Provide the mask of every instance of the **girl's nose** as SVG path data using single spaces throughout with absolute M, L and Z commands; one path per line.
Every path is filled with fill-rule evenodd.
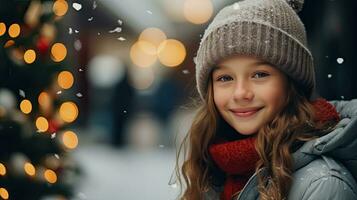
M 254 93 L 249 84 L 243 81 L 238 81 L 235 88 L 233 94 L 233 98 L 236 100 L 238 100 L 243 101 L 241 100 L 249 101 L 253 99 L 254 95 Z

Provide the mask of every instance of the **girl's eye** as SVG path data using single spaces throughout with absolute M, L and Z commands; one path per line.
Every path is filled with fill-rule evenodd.
M 225 82 L 232 80 L 233 79 L 229 76 L 226 75 L 222 76 L 216 79 L 218 80 L 216 81 Z
M 255 73 L 253 77 L 256 78 L 262 78 L 268 76 L 269 76 L 269 74 L 264 72 L 258 72 L 256 73 Z

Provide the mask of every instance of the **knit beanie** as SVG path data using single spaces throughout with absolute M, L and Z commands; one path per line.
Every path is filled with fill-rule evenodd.
M 243 55 L 252 56 L 268 62 L 279 69 L 287 75 L 303 89 L 305 95 L 310 98 L 315 86 L 315 78 L 313 62 L 313 58 L 307 46 L 307 39 L 304 25 L 297 14 L 302 8 L 304 0 L 244 0 L 235 3 L 222 9 L 215 17 L 206 30 L 201 40 L 197 55 L 194 59 L 196 66 L 196 81 L 199 94 L 203 100 L 206 95 L 209 77 L 214 66 L 223 59 L 233 55 Z

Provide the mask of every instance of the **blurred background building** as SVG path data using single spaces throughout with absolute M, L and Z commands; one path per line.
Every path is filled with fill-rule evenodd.
M 8 151 L 2 151 L 0 161 L 0 196 L 4 199 L 15 197 L 19 191 L 31 192 L 43 186 L 47 192 L 40 192 L 32 199 L 175 199 L 179 190 L 174 181 L 169 182 L 175 163 L 175 149 L 188 130 L 194 111 L 190 104 L 198 96 L 195 90 L 195 72 L 193 60 L 204 30 L 220 8 L 236 2 L 232 0 L 44 0 L 2 0 L 0 7 L 0 39 L 1 43 L 0 72 L 0 99 L 1 137 L 5 138 L 3 146 Z M 299 14 L 307 29 L 309 46 L 314 56 L 318 93 L 327 99 L 347 100 L 357 98 L 356 60 L 353 52 L 356 45 L 356 27 L 354 22 L 357 3 L 352 0 L 305 0 L 304 9 Z M 46 169 L 55 174 L 59 178 L 55 182 L 44 175 Z M 17 177 L 22 177 L 21 190 L 10 181 Z M 45 146 L 46 142 L 50 144 L 35 151 L 22 146 Z M 17 138 L 8 136 L 17 132 Z

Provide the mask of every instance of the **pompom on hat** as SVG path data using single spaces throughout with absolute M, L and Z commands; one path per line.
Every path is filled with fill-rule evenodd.
M 304 0 L 244 0 L 235 3 L 222 9 L 215 17 L 206 30 L 201 40 L 197 55 L 194 59 L 196 66 L 196 82 L 199 95 L 203 100 L 206 95 L 209 77 L 214 66 L 223 59 L 235 55 L 245 55 L 252 56 L 267 61 L 282 71 L 294 80 L 299 86 L 303 88 L 305 95 L 310 99 L 315 87 L 315 75 L 312 55 L 307 46 L 307 39 L 304 25 L 297 14 L 302 9 Z

